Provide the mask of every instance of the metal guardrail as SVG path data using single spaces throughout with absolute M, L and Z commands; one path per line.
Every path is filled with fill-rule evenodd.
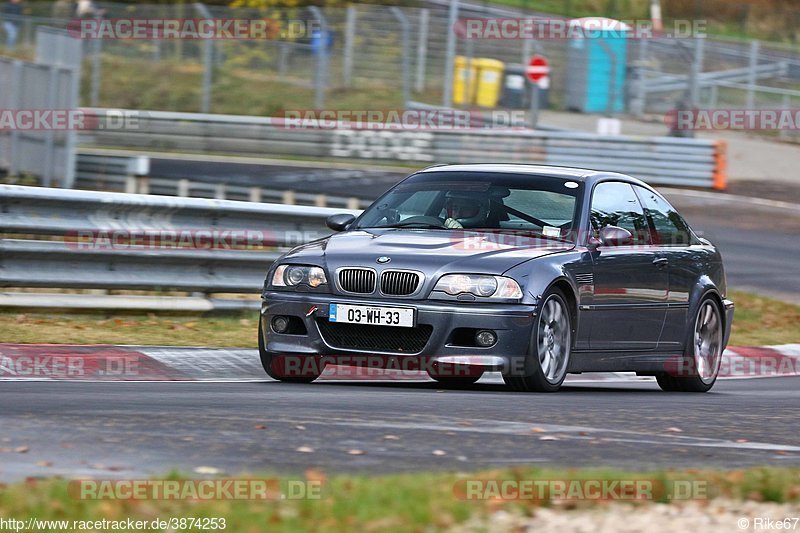
M 788 62 L 777 62 L 757 66 L 753 68 L 747 67 L 711 72 L 703 72 L 698 74 L 698 85 L 703 88 L 728 82 L 745 82 L 751 79 L 766 79 L 784 76 L 788 73 Z M 643 82 L 643 89 L 647 92 L 662 92 L 680 90 L 688 90 L 691 76 L 664 73 L 659 71 L 643 70 L 644 77 Z
M 339 207 L 349 209 L 357 209 L 368 206 L 370 201 L 354 197 L 345 197 L 325 194 L 242 186 L 223 182 L 214 183 L 197 181 L 186 178 L 167 178 L 151 175 L 149 157 L 144 155 L 120 155 L 102 152 L 82 151 L 77 154 L 76 188 L 88 190 L 162 195 L 167 196 L 192 197 L 235 200 L 321 207 Z
M 343 123 L 330 127 L 310 127 L 280 118 L 180 113 L 152 111 L 142 112 L 136 128 L 94 130 L 83 138 L 84 145 L 102 148 L 173 150 L 184 152 L 295 156 L 308 158 L 378 160 L 436 163 L 511 162 L 576 166 L 628 173 L 654 184 L 725 188 L 725 143 L 709 140 L 660 137 L 604 136 L 587 133 L 514 129 L 367 129 L 354 129 Z
M 258 293 L 269 265 L 287 248 L 329 234 L 323 220 L 330 214 L 353 211 L 338 209 L 191 198 L 182 198 L 0 185 L 0 287 L 111 289 L 213 293 Z

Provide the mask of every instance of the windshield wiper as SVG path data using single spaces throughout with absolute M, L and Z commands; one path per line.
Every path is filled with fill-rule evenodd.
M 463 231 L 475 231 L 501 233 L 509 233 L 516 234 L 520 233 L 537 238 L 540 238 L 546 240 L 552 240 L 570 244 L 575 244 L 566 238 L 548 235 L 533 230 L 509 228 L 470 228 Z
M 399 222 L 399 223 L 381 226 L 376 226 L 375 229 L 388 228 L 395 228 L 416 227 L 424 229 L 450 229 L 443 225 L 432 224 L 423 222 Z

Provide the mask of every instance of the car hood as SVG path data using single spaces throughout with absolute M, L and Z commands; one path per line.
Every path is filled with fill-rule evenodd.
M 388 268 L 420 270 L 429 275 L 448 272 L 500 274 L 525 261 L 554 253 L 572 249 L 575 245 L 552 240 L 540 239 L 503 233 L 431 230 L 425 229 L 372 229 L 349 231 L 332 235 L 324 239 L 295 248 L 285 256 L 284 262 L 305 262 L 327 266 L 330 272 L 344 266 L 367 266 L 380 269 Z M 390 261 L 384 264 L 378 263 L 378 258 L 388 257 Z

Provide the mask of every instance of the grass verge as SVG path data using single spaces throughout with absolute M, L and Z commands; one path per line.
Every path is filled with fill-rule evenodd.
M 579 497 L 559 497 L 544 490 L 544 496 L 517 498 L 509 491 L 505 497 L 493 497 L 492 481 L 511 482 L 514 487 L 537 480 L 564 481 L 571 486 L 589 486 L 581 481 L 622 481 L 644 483 L 646 497 L 639 499 L 635 505 L 691 499 L 704 501 L 715 498 L 795 503 L 800 500 L 800 469 L 754 468 L 733 471 L 691 470 L 626 471 L 607 469 L 577 469 L 563 470 L 520 467 L 471 473 L 425 473 L 373 476 L 326 476 L 322 472 L 311 470 L 296 478 L 265 476 L 247 478 L 276 480 L 271 499 L 250 501 L 236 500 L 193 501 L 181 500 L 79 500 L 65 479 L 30 479 L 24 482 L 0 486 L 0 516 L 22 519 L 33 517 L 43 520 L 150 520 L 169 517 L 226 518 L 226 531 L 260 531 L 267 527 L 272 531 L 301 531 L 313 526 L 315 530 L 336 531 L 354 530 L 369 531 L 427 531 L 449 528 L 475 520 L 483 522 L 488 515 L 501 510 L 530 517 L 541 506 L 584 509 L 609 504 L 608 500 Z M 288 495 L 286 487 L 305 481 L 313 483 L 320 487 L 319 498 L 279 499 L 280 492 Z M 697 488 L 691 496 L 684 492 L 682 498 L 669 498 L 676 486 L 688 483 Z M 176 480 L 192 478 L 172 473 L 166 478 Z
M 131 313 L 123 314 L 96 313 L 92 314 L 56 314 L 44 312 L 33 313 L 4 311 L 0 313 L 0 342 L 13 343 L 42 343 L 44 330 L 48 341 L 63 344 L 130 344 L 196 346 L 257 347 L 257 312 L 228 316 L 197 316 Z M 731 346 L 754 346 L 800 343 L 800 332 L 796 326 L 800 321 L 800 306 L 749 293 L 733 291 L 730 296 L 736 304 L 735 318 L 732 329 Z

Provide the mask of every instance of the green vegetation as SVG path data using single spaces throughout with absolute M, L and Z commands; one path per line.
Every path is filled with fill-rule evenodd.
M 472 493 L 483 497 L 467 499 L 464 491 L 467 481 L 484 480 L 530 482 L 536 480 L 621 480 L 652 483 L 652 500 L 667 503 L 675 482 L 699 482 L 708 492 L 695 494 L 701 499 L 721 497 L 737 500 L 750 500 L 774 502 L 797 502 L 800 498 L 800 470 L 796 468 L 756 468 L 732 471 L 701 470 L 636 472 L 607 469 L 578 469 L 562 470 L 522 467 L 471 473 L 426 473 L 374 476 L 326 476 L 323 472 L 309 470 L 300 478 L 261 476 L 252 479 L 280 479 L 280 488 L 302 479 L 321 485 L 321 498 L 249 501 L 79 500 L 68 489 L 68 480 L 36 479 L 0 487 L 0 516 L 22 519 L 33 517 L 43 520 L 148 520 L 172 517 L 225 517 L 228 531 L 300 531 L 310 529 L 329 531 L 429 531 L 454 527 L 469 520 L 485 520 L 490 514 L 502 510 L 526 516 L 532 515 L 538 507 L 553 505 L 549 499 L 491 499 L 490 485 L 484 484 L 485 489 Z M 566 509 L 585 508 L 608 503 L 603 501 L 573 500 Z M 192 477 L 172 473 L 168 479 L 188 479 Z M 649 497 L 635 505 L 646 505 Z
M 80 313 L 68 314 L 45 312 L 16 312 L 7 310 L 0 313 L 0 341 L 8 343 L 36 343 L 42 340 L 41 331 L 47 331 L 50 342 L 84 344 L 129 344 L 247 347 L 257 347 L 257 313 L 216 316 L 128 313 Z M 749 346 L 774 345 L 800 342 L 800 332 L 797 327 L 800 322 L 800 307 L 770 298 L 742 292 L 734 292 L 729 296 L 737 303 L 730 346 Z

